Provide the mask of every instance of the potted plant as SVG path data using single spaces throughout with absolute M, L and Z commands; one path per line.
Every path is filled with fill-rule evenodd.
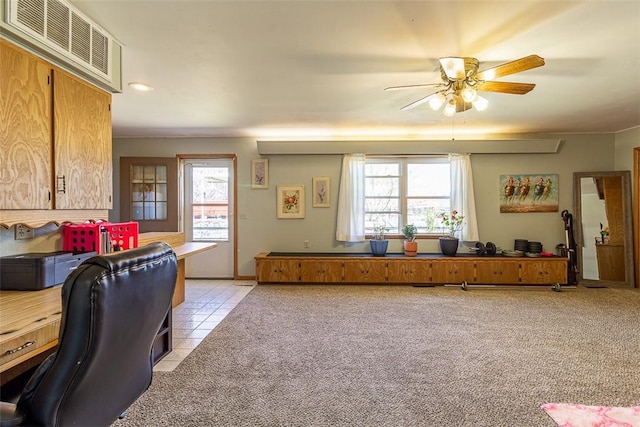
M 444 235 L 439 238 L 440 247 L 443 254 L 449 256 L 455 256 L 458 248 L 459 240 L 456 236 L 456 233 L 461 230 L 464 222 L 464 216 L 460 215 L 457 210 L 454 210 L 449 213 L 443 211 L 439 216 L 443 225 L 444 225 L 445 231 Z
M 386 227 L 385 225 L 376 225 L 374 228 L 374 237 L 370 241 L 370 245 L 373 256 L 383 256 L 386 254 L 388 246 L 388 241 L 385 237 Z
M 415 240 L 417 233 L 417 227 L 412 224 L 407 224 L 402 228 L 402 232 L 405 237 L 403 244 L 404 254 L 407 256 L 417 256 L 417 243 Z

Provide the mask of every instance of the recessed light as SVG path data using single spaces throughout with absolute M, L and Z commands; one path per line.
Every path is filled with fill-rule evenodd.
M 140 91 L 152 91 L 153 87 L 145 83 L 139 82 L 131 82 L 127 85 L 135 90 Z

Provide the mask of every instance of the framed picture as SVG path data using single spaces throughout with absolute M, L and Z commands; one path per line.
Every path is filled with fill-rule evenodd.
M 277 185 L 276 196 L 277 219 L 297 219 L 305 217 L 305 190 L 304 185 Z
M 259 159 L 252 159 L 251 164 L 251 187 L 254 189 L 268 189 L 268 159 L 264 158 Z
M 312 203 L 313 207 L 330 207 L 330 177 L 314 177 L 312 180 L 313 197 L 313 201 Z
M 559 212 L 559 207 L 558 191 L 559 185 L 559 174 L 511 174 L 509 175 L 500 175 L 500 213 L 507 213 L 550 212 Z

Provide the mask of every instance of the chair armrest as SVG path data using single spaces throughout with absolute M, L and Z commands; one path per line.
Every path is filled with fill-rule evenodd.
M 18 426 L 22 423 L 23 419 L 23 415 L 16 413 L 16 404 L 5 402 L 0 402 L 0 427 L 13 427 Z

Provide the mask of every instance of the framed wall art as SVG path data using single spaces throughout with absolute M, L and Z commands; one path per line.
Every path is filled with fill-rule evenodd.
M 269 184 L 268 167 L 268 159 L 264 158 L 258 159 L 251 159 L 251 172 L 252 176 L 251 181 L 251 187 L 254 189 L 267 189 Z
M 500 175 L 500 213 L 507 213 L 550 212 L 559 212 L 559 207 L 558 191 L 559 185 L 559 174 L 511 174 L 509 175 Z
M 313 199 L 312 207 L 330 207 L 330 177 L 315 177 L 312 179 Z
M 305 217 L 305 190 L 304 185 L 278 185 L 276 191 L 277 219 L 299 219 Z

